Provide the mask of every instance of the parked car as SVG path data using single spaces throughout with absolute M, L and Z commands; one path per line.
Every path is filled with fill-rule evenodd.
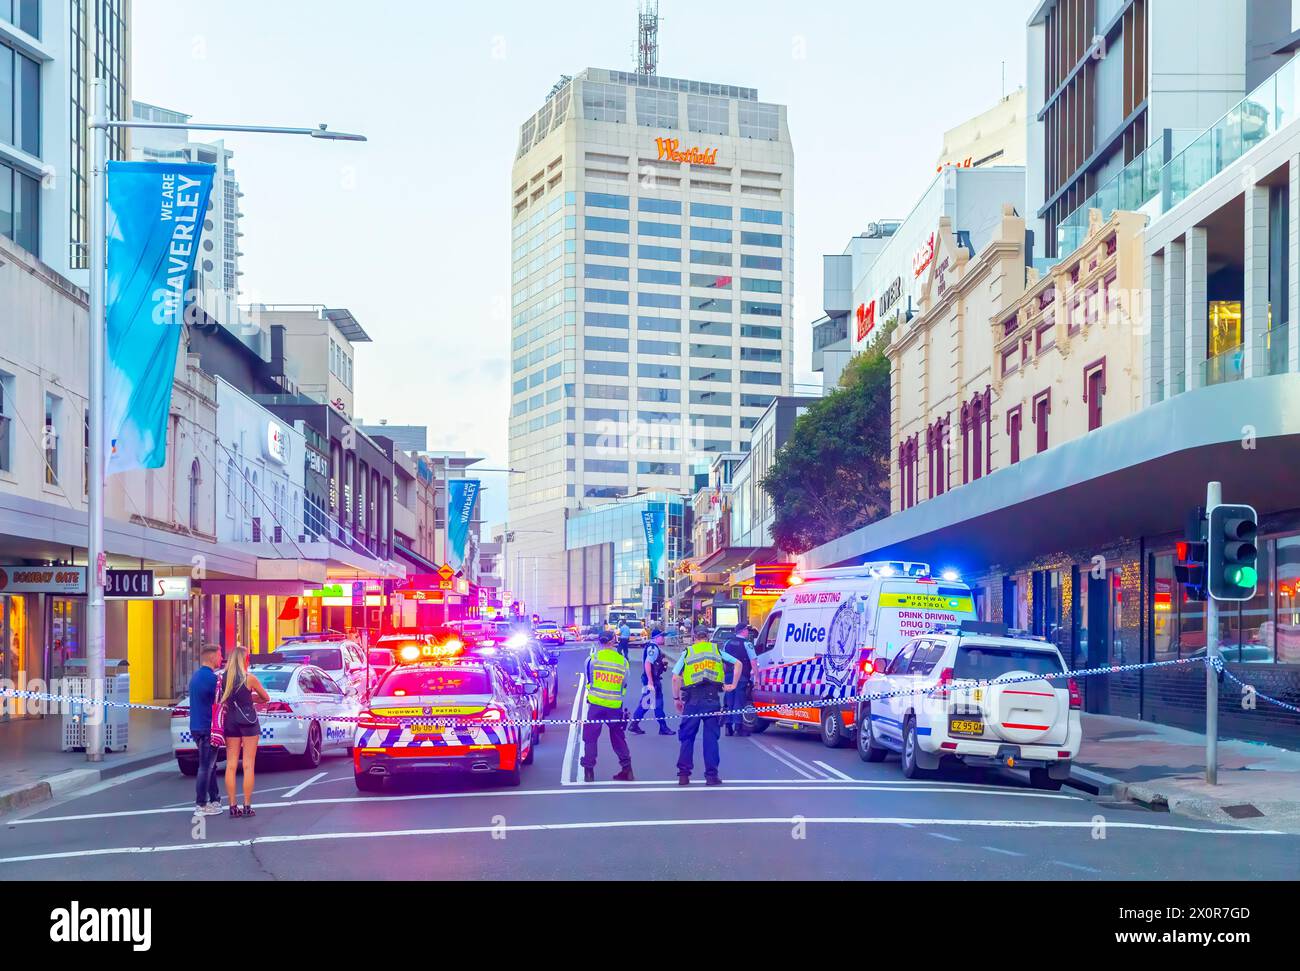
M 343 690 L 353 692 L 359 699 L 367 697 L 374 681 L 368 682 L 366 656 L 359 644 L 342 636 L 311 634 L 287 638 L 271 652 L 275 660 L 284 663 L 299 663 L 312 665 L 321 669 Z

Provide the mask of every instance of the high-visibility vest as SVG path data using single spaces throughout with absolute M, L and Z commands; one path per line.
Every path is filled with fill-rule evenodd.
M 700 641 L 688 647 L 685 653 L 685 659 L 681 677 L 685 686 L 689 687 L 708 682 L 722 684 L 725 679 L 725 669 L 721 652 L 715 644 L 709 641 Z
M 622 704 L 625 684 L 629 669 L 628 661 L 618 650 L 603 647 L 591 656 L 591 680 L 587 689 L 586 698 L 589 703 L 610 708 L 618 708 Z

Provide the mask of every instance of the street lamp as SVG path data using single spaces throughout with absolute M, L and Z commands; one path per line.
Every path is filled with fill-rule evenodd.
M 105 302 L 106 279 L 107 137 L 109 129 L 162 129 L 296 135 L 331 141 L 366 141 L 365 136 L 331 131 L 323 124 L 315 128 L 292 128 L 263 126 L 175 123 L 109 119 L 106 82 L 101 77 L 92 81 L 92 114 L 89 122 L 93 143 L 91 188 L 89 294 L 89 375 L 88 402 L 90 438 L 88 464 L 90 472 L 87 494 L 88 528 L 87 557 L 87 675 L 91 690 L 104 683 L 105 655 L 105 599 L 106 557 L 104 547 L 104 491 L 105 487 L 104 420 L 104 382 L 106 335 Z M 88 762 L 102 762 L 105 718 L 101 717 L 87 723 L 86 748 Z

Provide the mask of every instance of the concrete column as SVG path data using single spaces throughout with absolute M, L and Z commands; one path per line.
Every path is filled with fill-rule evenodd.
M 1300 155 L 1295 155 L 1289 160 L 1288 237 L 1288 368 L 1288 373 L 1300 373 Z
M 1147 255 L 1144 266 L 1145 290 L 1149 304 L 1145 309 L 1146 334 L 1143 351 L 1143 398 L 1145 407 L 1164 399 L 1164 368 L 1163 353 L 1164 327 L 1164 250 Z
M 1208 324 L 1207 257 L 1208 240 L 1207 231 L 1204 227 L 1196 226 L 1189 229 L 1185 237 L 1184 293 L 1185 297 L 1185 387 L 1189 390 L 1201 386 L 1203 379 L 1202 365 L 1206 356 L 1207 328 Z
M 1268 206 L 1269 196 L 1267 187 L 1252 185 L 1247 188 L 1244 195 L 1244 275 L 1243 298 L 1243 371 L 1246 378 L 1266 375 L 1268 367 L 1267 338 L 1269 302 L 1268 285 Z
M 1165 252 L 1163 308 L 1164 336 L 1163 342 L 1165 393 L 1166 399 L 1182 392 L 1185 388 L 1186 363 L 1185 358 L 1185 266 L 1186 250 L 1184 238 L 1170 240 Z

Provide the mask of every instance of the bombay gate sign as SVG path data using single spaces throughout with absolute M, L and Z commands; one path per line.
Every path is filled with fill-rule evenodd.
M 86 569 L 82 567 L 41 567 L 5 566 L 0 568 L 0 593 L 16 594 L 23 593 L 84 594 L 86 590 Z
M 680 163 L 708 166 L 716 165 L 719 148 L 704 149 L 698 146 L 682 150 L 679 139 L 660 137 L 656 139 L 659 160 Z

